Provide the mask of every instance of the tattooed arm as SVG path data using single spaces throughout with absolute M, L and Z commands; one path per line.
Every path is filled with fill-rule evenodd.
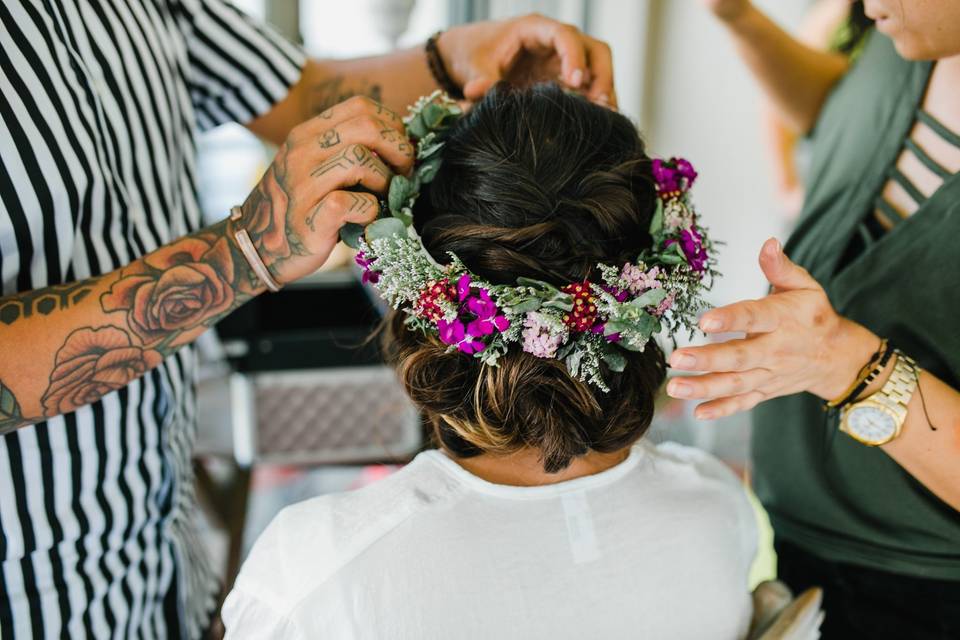
M 436 44 L 451 79 L 460 86 L 468 100 L 478 100 L 497 80 L 502 80 L 521 85 L 543 80 L 558 80 L 602 104 L 616 104 L 613 82 L 612 59 L 608 45 L 582 33 L 576 28 L 539 15 L 532 15 L 501 21 L 476 22 L 451 28 L 443 33 Z M 296 124 L 354 95 L 365 95 L 398 111 L 437 87 L 429 70 L 423 47 L 418 46 L 386 55 L 354 60 L 310 60 L 304 68 L 301 78 L 285 98 L 266 114 L 248 124 L 249 128 L 263 138 L 279 143 Z
M 47 418 L 72 411 L 130 383 L 264 289 L 234 242 L 234 222 L 223 221 L 157 249 L 120 269 L 91 280 L 44 288 L 0 298 L 0 434 Z M 271 166 L 244 204 L 239 225 L 247 230 L 256 249 L 275 279 L 283 284 L 313 272 L 323 264 L 336 244 L 340 227 L 346 222 L 367 223 L 377 217 L 378 195 L 384 193 L 394 171 L 407 172 L 412 165 L 412 149 L 397 115 L 369 99 L 353 98 L 294 128 Z

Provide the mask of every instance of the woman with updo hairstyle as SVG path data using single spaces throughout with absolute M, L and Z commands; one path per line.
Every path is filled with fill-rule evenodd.
M 451 638 L 744 638 L 752 615 L 746 579 L 755 549 L 755 519 L 738 480 L 723 464 L 703 452 L 671 444 L 655 446 L 643 439 L 654 414 L 655 398 L 665 378 L 664 354 L 652 340 L 642 352 L 627 352 L 623 372 L 603 369 L 608 392 L 573 377 L 561 359 L 541 358 L 511 347 L 495 367 L 451 348 L 434 335 L 407 328 L 403 311 L 390 313 L 383 336 L 387 360 L 433 430 L 437 449 L 425 451 L 399 472 L 359 491 L 316 498 L 284 509 L 256 543 L 223 610 L 229 637 L 446 639 Z M 417 201 L 413 219 L 428 252 L 442 264 L 452 251 L 474 275 L 493 284 L 512 284 L 521 276 L 560 286 L 596 278 L 597 264 L 624 265 L 651 246 L 650 225 L 657 199 L 651 161 L 633 124 L 626 117 L 549 84 L 526 89 L 494 88 L 446 133 L 439 172 Z

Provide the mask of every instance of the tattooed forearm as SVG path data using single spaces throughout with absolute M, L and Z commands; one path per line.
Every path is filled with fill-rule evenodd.
M 322 117 L 332 117 L 328 110 L 335 105 L 355 95 L 364 95 L 378 102 L 382 102 L 382 90 L 381 85 L 362 81 L 359 85 L 351 87 L 346 86 L 344 75 L 336 75 L 317 82 L 310 90 L 308 97 L 310 114 L 318 114 Z
M 50 286 L 37 290 L 20 293 L 0 300 L 0 320 L 3 324 L 10 325 L 19 320 L 29 318 L 35 314 L 46 316 L 58 310 L 62 310 L 80 302 L 89 294 L 97 280 L 95 277 L 82 281 Z

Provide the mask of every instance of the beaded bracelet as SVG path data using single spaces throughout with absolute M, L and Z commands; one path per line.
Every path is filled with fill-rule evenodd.
M 853 402 L 884 370 L 895 350 L 889 343 L 887 339 L 883 339 L 877 352 L 872 356 L 870 361 L 861 369 L 857 378 L 845 392 L 836 399 L 830 401 L 825 404 L 825 410 L 834 409 L 839 409 Z
M 440 88 L 452 98 L 456 100 L 461 100 L 465 98 L 461 88 L 457 84 L 449 74 L 438 47 L 438 41 L 443 32 L 439 30 L 427 40 L 425 46 L 425 50 L 428 66 L 433 77 Z

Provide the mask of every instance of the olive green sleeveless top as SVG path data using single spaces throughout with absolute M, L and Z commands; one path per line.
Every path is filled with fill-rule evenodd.
M 919 110 L 933 64 L 906 61 L 897 54 L 889 38 L 872 33 L 860 58 L 828 98 L 814 132 L 812 168 L 804 213 L 785 249 L 790 257 L 808 270 L 824 286 L 837 312 L 862 324 L 915 358 L 920 366 L 955 388 L 960 388 L 960 174 L 946 175 L 939 189 L 920 203 L 915 213 L 876 238 L 865 233 L 864 222 L 876 208 L 883 185 L 895 175 L 894 165 L 900 152 L 909 146 L 909 132 L 916 121 L 926 116 Z M 824 559 L 917 576 L 960 581 L 960 514 L 933 495 L 880 449 L 863 446 L 837 430 L 837 420 L 824 413 L 821 400 L 807 393 L 764 402 L 754 412 L 753 450 L 756 492 L 768 511 L 777 535 Z

